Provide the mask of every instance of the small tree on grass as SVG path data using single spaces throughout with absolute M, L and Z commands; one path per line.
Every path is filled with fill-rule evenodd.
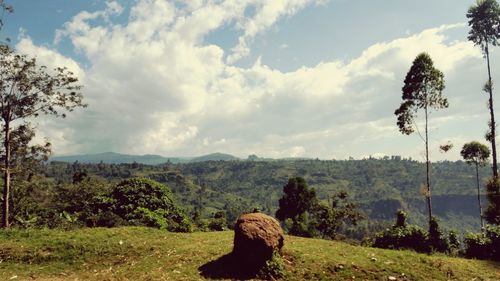
M 441 95 L 445 87 L 443 73 L 434 67 L 431 57 L 426 53 L 421 53 L 415 59 L 404 81 L 403 93 L 402 97 L 403 101 L 400 106 L 395 112 L 397 119 L 397 124 L 401 133 L 408 135 L 414 132 L 415 128 L 425 144 L 426 168 L 426 195 L 428 210 L 429 223 L 431 222 L 432 216 L 431 190 L 430 179 L 429 141 L 428 132 L 428 120 L 429 114 L 432 109 L 440 109 L 448 107 L 448 100 Z M 423 108 L 425 120 L 425 136 L 421 135 L 416 123 L 417 111 Z
M 465 143 L 461 151 L 461 155 L 468 164 L 474 164 L 476 171 L 476 178 L 478 201 L 481 226 L 484 227 L 483 219 L 483 215 L 481 203 L 479 179 L 478 166 L 485 166 L 490 155 L 490 151 L 487 146 L 476 141 L 471 141 L 473 142 Z
M 301 177 L 297 177 L 293 178 L 290 178 L 287 184 L 283 188 L 283 196 L 279 201 L 279 208 L 276 213 L 277 218 L 282 221 L 288 219 L 292 219 L 292 227 L 289 233 L 296 235 L 304 235 L 305 227 L 304 228 L 305 213 L 310 210 L 316 204 L 316 195 L 315 190 L 309 188 L 305 180 Z

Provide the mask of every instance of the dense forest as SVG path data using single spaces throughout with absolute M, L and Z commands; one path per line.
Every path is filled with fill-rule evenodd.
M 242 211 L 256 209 L 273 215 L 278 207 L 278 201 L 282 194 L 282 187 L 290 177 L 299 176 L 305 178 L 310 186 L 315 189 L 319 199 L 328 202 L 333 194 L 340 191 L 346 191 L 369 219 L 370 226 L 362 222 L 359 227 L 372 228 L 378 230 L 392 221 L 398 209 L 408 210 L 410 222 L 424 226 L 426 222 L 424 197 L 421 193 L 422 180 L 425 179 L 425 163 L 393 156 L 392 158 L 355 160 L 302 160 L 242 161 L 210 161 L 179 164 L 168 163 L 157 165 L 147 165 L 139 163 L 115 164 L 100 163 L 96 164 L 74 162 L 70 163 L 55 161 L 43 165 L 42 170 L 45 180 L 55 185 L 79 182 L 90 177 L 104 180 L 108 182 L 117 182 L 125 178 L 138 177 L 146 177 L 165 184 L 171 188 L 178 203 L 189 213 L 197 212 L 203 217 L 210 217 L 219 211 L 225 212 L 229 225 Z M 461 231 L 477 231 L 480 227 L 477 208 L 477 196 L 475 192 L 475 176 L 473 167 L 462 161 L 450 162 L 432 163 L 432 169 L 434 210 L 445 229 L 455 229 Z M 480 173 L 481 181 L 485 181 L 489 172 L 489 168 L 481 168 Z M 369 228 L 361 233 L 371 232 Z

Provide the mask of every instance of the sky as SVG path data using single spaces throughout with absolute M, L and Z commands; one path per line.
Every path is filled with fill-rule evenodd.
M 64 119 L 45 117 L 35 119 L 39 140 L 50 139 L 55 155 L 112 152 L 188 157 L 217 152 L 227 153 L 244 158 L 253 153 L 261 157 L 307 157 L 325 159 L 341 159 L 398 155 L 424 161 L 424 144 L 418 135 L 403 135 L 398 130 L 394 113 L 401 103 L 403 81 L 415 57 L 422 52 L 430 53 L 436 67 L 444 73 L 446 88 L 443 93 L 449 100 L 450 108 L 432 112 L 429 120 L 431 161 L 460 160 L 460 150 L 464 143 L 474 140 L 483 142 L 488 120 L 487 95 L 481 90 L 486 78 L 486 64 L 480 49 L 467 40 L 468 27 L 465 13 L 475 0 L 208 0 L 137 0 L 133 1 L 73 0 L 10 0 L 16 12 L 5 16 L 1 36 L 11 38 L 11 44 L 17 51 L 37 58 L 37 62 L 50 68 L 64 65 L 78 76 L 88 108 L 75 110 Z M 494 48 L 491 54 L 493 80 L 500 76 L 500 51 Z M 453 143 L 453 149 L 445 154 L 439 151 L 439 145 Z M 422 129 L 424 117 L 420 113 L 418 121 Z

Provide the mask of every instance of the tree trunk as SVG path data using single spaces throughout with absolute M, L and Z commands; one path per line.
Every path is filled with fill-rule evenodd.
M 481 228 L 484 228 L 484 226 L 482 214 L 482 210 L 480 194 L 479 178 L 478 171 L 478 163 L 476 162 L 475 164 L 476 168 L 476 172 L 477 188 L 478 196 L 479 212 L 480 216 Z
M 492 88 L 493 88 L 492 84 L 490 64 L 489 55 L 489 51 L 488 44 L 486 44 L 485 49 L 486 56 L 487 60 L 488 73 L 489 93 L 489 104 L 491 123 L 491 140 L 493 164 L 492 167 L 493 173 L 494 178 L 498 178 L 497 158 L 496 149 L 496 132 L 494 114 Z
M 10 160 L 11 156 L 10 145 L 10 121 L 5 121 L 4 141 L 5 157 L 4 162 L 4 166 L 3 185 L 4 183 L 3 192 L 3 200 L 2 209 L 3 213 L 2 222 L 2 228 L 9 228 L 9 204 L 10 182 Z
M 429 218 L 429 223 L 431 222 L 432 218 L 432 208 L 431 195 L 430 178 L 430 174 L 429 176 L 430 170 L 429 154 L 428 133 L 428 108 L 426 104 L 425 109 L 425 135 L 426 155 L 426 176 L 427 192 L 426 196 L 428 208 Z

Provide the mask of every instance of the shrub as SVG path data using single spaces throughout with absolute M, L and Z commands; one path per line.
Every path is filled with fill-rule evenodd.
M 117 185 L 112 191 L 110 195 L 111 199 L 111 210 L 120 217 L 131 224 L 150 226 L 160 228 L 164 228 L 170 231 L 183 232 L 188 232 L 192 231 L 192 225 L 190 220 L 183 210 L 178 207 L 175 203 L 170 189 L 166 186 L 153 180 L 142 178 L 125 179 Z
M 500 261 L 500 226 L 487 225 L 481 233 L 467 233 L 464 240 L 465 248 L 465 255 L 471 258 L 486 259 L 490 259 Z
M 441 230 L 440 230 L 437 218 L 433 217 L 432 216 L 429 227 L 428 242 L 431 251 L 445 252 L 449 252 L 450 247 L 448 241 L 444 236 Z
M 138 207 L 134 212 L 134 217 L 137 217 L 134 221 L 138 224 L 161 229 L 166 229 L 167 227 L 167 221 L 165 217 L 165 213 L 162 209 L 153 211 L 142 207 Z
M 257 275 L 260 279 L 269 280 L 274 280 L 279 279 L 284 277 L 284 275 L 285 269 L 283 260 L 279 253 L 275 252 L 274 252 L 271 259 L 267 261 L 264 265 L 259 271 Z
M 210 220 L 208 225 L 208 229 L 211 231 L 222 231 L 227 227 L 227 223 L 224 211 L 217 211 Z
M 418 252 L 428 252 L 429 248 L 427 244 L 427 235 L 425 231 L 419 227 L 413 225 L 409 225 L 405 227 L 394 226 L 382 232 L 377 234 L 374 240 L 373 245 L 374 247 L 390 249 L 410 249 L 414 250 Z
M 464 240 L 465 248 L 465 253 L 466 257 L 472 258 L 485 259 L 489 259 L 489 254 L 488 249 L 491 242 L 487 237 L 485 237 L 484 233 L 467 233 Z
M 450 232 L 448 237 L 449 247 L 449 253 L 452 255 L 458 255 L 460 251 L 460 240 L 457 232 L 453 230 L 451 231 Z

